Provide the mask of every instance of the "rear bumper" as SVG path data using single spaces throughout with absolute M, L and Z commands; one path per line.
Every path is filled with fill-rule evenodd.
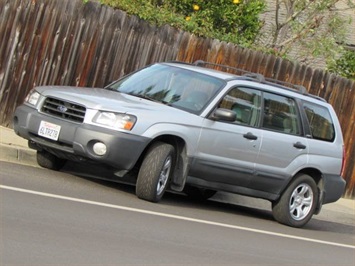
M 344 179 L 339 175 L 323 175 L 324 185 L 322 192 L 323 196 L 323 204 L 334 202 L 341 198 L 344 192 L 346 183 Z
M 54 154 L 59 157 L 74 160 L 83 160 L 88 159 L 112 166 L 120 170 L 129 170 L 133 168 L 143 151 L 150 141 L 150 139 L 139 136 L 86 124 L 79 124 L 63 120 L 40 113 L 36 109 L 23 105 L 17 108 L 14 115 L 14 129 L 17 135 L 29 140 L 30 144 L 29 146 L 38 150 L 44 149 Z M 38 131 L 41 121 L 49 122 L 61 126 L 61 129 L 58 141 L 49 140 L 38 135 Z M 107 147 L 107 153 L 102 156 L 96 155 L 93 150 L 93 145 L 97 142 L 103 142 Z

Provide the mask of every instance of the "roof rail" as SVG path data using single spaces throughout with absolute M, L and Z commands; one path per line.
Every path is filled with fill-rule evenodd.
M 244 76 L 250 78 L 255 79 L 259 82 L 265 82 L 265 78 L 262 74 L 256 73 L 242 69 L 226 65 L 208 62 L 202 60 L 198 60 L 193 63 L 193 64 L 197 66 L 204 66 L 208 65 L 225 68 L 225 69 L 229 69 L 240 72 L 242 76 Z
M 255 79 L 259 82 L 261 83 L 265 82 L 265 78 L 262 74 L 256 73 L 251 73 L 253 72 L 249 73 L 243 74 L 244 77 L 247 77 Z
M 295 90 L 300 93 L 305 95 L 309 94 L 308 93 L 307 89 L 303 86 L 302 85 L 298 85 L 288 82 L 270 78 L 266 78 L 266 82 L 264 83 L 274 85 L 278 85 L 284 88 Z
M 295 88 L 299 90 L 302 94 L 308 94 L 308 91 L 307 90 L 304 86 L 300 85 L 294 85 Z
M 205 66 L 207 65 L 220 67 L 233 70 L 240 72 L 243 77 L 250 78 L 259 82 L 265 84 L 276 86 L 283 89 L 291 90 L 304 95 L 310 96 L 319 100 L 326 102 L 326 100 L 320 97 L 315 95 L 309 94 L 307 90 L 304 86 L 291 83 L 270 78 L 266 78 L 261 74 L 252 72 L 242 69 L 229 66 L 215 63 L 206 62 L 202 60 L 198 60 L 193 63 L 193 64 L 197 66 Z

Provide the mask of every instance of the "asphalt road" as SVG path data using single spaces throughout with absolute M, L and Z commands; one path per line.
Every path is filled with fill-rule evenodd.
M 69 167 L 63 172 L 56 172 L 34 167 L 0 162 L 0 235 L 1 239 L 0 254 L 0 265 L 170 265 L 350 265 L 355 266 L 355 224 L 337 222 L 314 217 L 304 229 L 296 229 L 281 225 L 274 221 L 269 208 L 253 208 L 240 205 L 227 195 L 219 195 L 215 199 L 204 202 L 193 202 L 183 195 L 167 193 L 160 203 L 154 204 L 137 199 L 131 185 L 113 183 L 80 176 Z M 103 173 L 104 169 L 85 169 L 93 176 L 96 171 Z

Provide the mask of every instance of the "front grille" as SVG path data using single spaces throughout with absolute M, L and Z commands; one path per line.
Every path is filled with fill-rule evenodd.
M 69 102 L 54 98 L 48 97 L 45 101 L 43 106 L 42 107 L 41 111 L 48 114 L 67 120 L 79 123 L 82 123 L 84 120 L 86 109 L 85 107 L 80 105 Z

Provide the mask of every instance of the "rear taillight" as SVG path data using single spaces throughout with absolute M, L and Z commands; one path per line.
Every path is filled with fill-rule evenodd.
M 346 163 L 346 150 L 344 144 L 343 146 L 343 154 L 342 163 L 341 172 L 341 176 L 344 177 L 344 176 L 345 172 L 344 174 Z

